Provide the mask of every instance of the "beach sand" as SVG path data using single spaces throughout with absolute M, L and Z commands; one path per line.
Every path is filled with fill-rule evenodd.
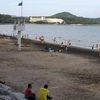
M 43 51 L 42 49 L 35 45 L 33 45 L 30 47 L 22 47 L 22 51 L 17 51 L 17 48 L 15 44 L 14 46 L 14 42 L 13 40 L 5 39 L 0 39 L 0 79 L 1 81 L 5 81 L 7 85 L 11 86 L 13 88 L 17 91 L 19 91 L 23 92 L 28 83 L 32 83 L 33 87 L 33 91 L 38 95 L 39 88 L 43 86 L 46 82 L 49 86 L 50 93 L 53 97 L 53 100 L 100 100 L 100 59 L 89 56 L 77 54 L 71 54 L 55 52 L 52 53 Z

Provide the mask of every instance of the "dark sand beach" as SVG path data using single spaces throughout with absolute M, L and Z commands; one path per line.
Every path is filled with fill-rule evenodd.
M 40 87 L 42 87 L 46 82 L 49 86 L 49 89 L 52 96 L 53 96 L 53 100 L 100 100 L 100 59 L 92 56 L 78 54 L 53 52 L 52 53 L 48 52 L 46 52 L 43 50 L 38 46 L 34 45 L 35 44 L 26 47 L 22 47 L 22 51 L 17 51 L 17 48 L 14 40 L 6 39 L 0 39 L 0 79 L 1 81 L 5 81 L 7 85 L 11 86 L 13 88 L 17 91 L 23 92 L 24 89 L 28 83 L 32 83 L 33 87 L 33 92 L 34 90 L 37 95 Z

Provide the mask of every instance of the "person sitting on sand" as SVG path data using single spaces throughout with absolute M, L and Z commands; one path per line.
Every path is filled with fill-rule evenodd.
M 35 93 L 33 93 L 31 89 L 32 89 L 32 85 L 30 84 L 28 84 L 27 88 L 25 90 L 25 98 L 29 100 L 36 100 L 36 96 Z
M 43 88 L 40 88 L 39 93 L 38 100 L 51 100 L 52 98 L 49 94 L 48 85 L 46 83 Z

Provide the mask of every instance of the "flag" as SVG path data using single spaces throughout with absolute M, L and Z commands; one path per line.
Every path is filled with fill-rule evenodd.
M 23 2 L 21 2 L 17 5 L 20 6 L 24 5 L 23 4 Z

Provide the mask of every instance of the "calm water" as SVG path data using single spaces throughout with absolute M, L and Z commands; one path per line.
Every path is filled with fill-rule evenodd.
M 92 26 L 86 25 L 88 26 L 80 25 L 48 25 L 44 24 L 46 25 L 39 24 L 41 25 L 37 24 L 29 24 L 25 25 L 25 31 L 23 31 L 23 35 L 28 34 L 28 37 L 32 39 L 35 39 L 37 37 L 38 39 L 38 37 L 43 35 L 44 36 L 46 41 L 54 42 L 53 41 L 54 37 L 56 37 L 57 43 L 61 43 L 62 42 L 66 43 L 69 40 L 71 40 L 72 45 L 76 45 L 74 46 L 78 45 L 79 46 L 91 48 L 92 45 L 94 44 L 94 45 L 98 43 L 99 45 L 100 43 L 100 26 L 98 25 L 90 25 Z M 13 32 L 13 25 L 0 25 L 0 33 L 3 34 L 7 34 L 11 35 Z

